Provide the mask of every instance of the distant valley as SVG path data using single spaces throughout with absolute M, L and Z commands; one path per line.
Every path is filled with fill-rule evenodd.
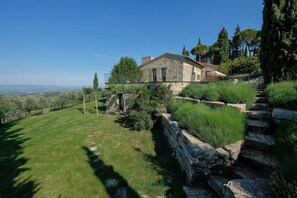
M 38 93 L 53 92 L 57 92 L 69 90 L 77 90 L 82 88 L 82 86 L 69 86 L 43 85 L 0 85 L 0 93 L 10 94 L 23 93 L 29 94 L 32 93 Z

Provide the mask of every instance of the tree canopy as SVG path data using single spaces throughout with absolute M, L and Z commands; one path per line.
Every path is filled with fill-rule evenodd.
M 197 46 L 196 46 L 191 50 L 191 54 L 196 56 L 196 61 L 201 61 L 202 57 L 208 52 L 208 46 L 206 45 L 204 45 L 201 43 L 201 39 L 199 38 Z
M 118 63 L 114 65 L 113 69 L 112 70 L 111 75 L 109 79 L 109 83 L 116 84 L 121 84 L 129 82 L 135 82 L 140 80 L 142 74 L 140 69 L 137 65 L 136 61 L 132 58 L 128 57 L 122 57 Z
M 214 64 L 219 64 L 223 63 L 228 62 L 229 58 L 229 44 L 228 33 L 226 29 L 224 28 L 223 27 L 218 36 L 217 45 L 215 49 L 214 56 L 213 60 Z
M 189 51 L 187 50 L 186 49 L 184 45 L 182 52 L 182 55 L 187 56 L 189 56 Z

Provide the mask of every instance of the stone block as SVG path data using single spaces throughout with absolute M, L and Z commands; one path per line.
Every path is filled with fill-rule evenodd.
M 225 106 L 225 103 L 224 102 L 216 101 L 211 101 L 201 100 L 201 103 L 208 105 L 212 107 L 218 107 Z
M 260 178 L 252 180 L 240 179 L 229 181 L 224 189 L 224 198 L 243 198 L 241 197 L 248 198 L 256 198 L 254 197 L 261 198 L 270 198 L 275 197 L 273 193 L 269 188 L 267 179 Z
M 295 119 L 297 119 L 297 111 L 285 109 L 283 108 L 274 108 L 272 114 L 272 118 L 278 120 L 284 120 L 291 121 Z
M 195 187 L 183 186 L 183 192 L 184 192 L 186 197 L 189 198 L 195 198 L 199 197 L 208 198 L 218 198 L 218 195 L 215 195 L 217 194 L 207 189 L 204 189 L 199 187 Z
M 226 105 L 230 107 L 236 108 L 237 109 L 241 112 L 247 111 L 246 110 L 246 104 L 242 103 L 244 104 L 239 104 L 227 103 Z
M 224 192 L 225 185 L 227 184 L 229 180 L 227 178 L 214 175 L 210 175 L 209 180 L 208 178 L 208 183 L 211 188 L 221 197 L 223 197 L 224 196 L 223 192 Z
M 242 145 L 243 145 L 244 141 L 242 140 L 241 140 L 237 142 L 232 144 L 227 145 L 223 148 L 230 154 L 230 159 L 236 161 L 240 153 Z

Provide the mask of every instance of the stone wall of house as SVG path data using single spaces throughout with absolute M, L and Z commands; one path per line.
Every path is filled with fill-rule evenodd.
M 179 95 L 183 88 L 184 88 L 191 83 L 187 82 L 152 82 L 149 84 L 150 88 L 151 89 L 155 89 L 156 86 L 160 84 L 167 86 L 170 86 L 170 90 L 171 90 L 173 95 L 175 96 Z
M 201 77 L 203 82 L 215 82 L 220 80 L 220 77 L 213 75 L 213 72 L 218 70 L 218 68 L 216 67 L 209 67 L 205 66 L 207 67 L 202 68 Z M 208 73 L 209 75 L 206 74 Z
M 189 64 L 185 62 L 183 62 L 183 79 L 181 80 L 188 82 L 197 82 L 201 81 L 201 69 Z
M 166 79 L 167 77 L 166 81 L 182 81 L 183 71 L 183 57 L 179 57 L 171 55 L 167 55 L 159 58 L 157 58 L 152 62 L 147 64 L 142 67 L 141 66 L 142 73 L 142 77 L 141 81 L 144 82 L 148 82 L 153 81 L 153 78 L 152 71 L 155 67 L 157 70 L 157 81 L 160 82 L 162 81 L 162 68 L 166 68 L 167 70 Z
M 214 174 L 225 175 L 229 174 L 231 165 L 234 164 L 237 159 L 240 152 L 243 141 L 239 141 L 236 143 L 228 145 L 223 148 L 218 148 L 216 149 L 210 145 L 201 141 L 180 127 L 178 123 L 172 119 L 171 114 L 162 114 L 162 124 L 164 129 L 164 133 L 178 160 L 181 168 L 185 171 L 187 177 L 187 181 L 193 184 L 199 181 L 205 181 L 210 174 Z

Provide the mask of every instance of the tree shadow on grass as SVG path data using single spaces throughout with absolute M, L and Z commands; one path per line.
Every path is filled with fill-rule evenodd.
M 20 156 L 23 152 L 23 148 L 22 144 L 29 139 L 27 138 L 23 138 L 21 131 L 23 129 L 9 130 L 16 122 L 0 126 L 0 188 L 0 197 L 32 197 L 39 190 L 37 184 L 29 177 L 24 180 L 20 181 L 16 178 L 21 174 L 29 169 L 23 167 L 29 159 Z
M 104 186 L 110 197 L 125 197 L 138 198 L 139 196 L 135 190 L 129 186 L 129 185 L 125 178 L 124 178 L 118 173 L 113 169 L 113 166 L 106 165 L 103 160 L 99 158 L 100 157 L 86 147 L 83 147 L 89 159 L 89 163 L 98 179 L 101 181 Z M 119 182 L 113 186 L 110 184 L 112 180 L 110 179 L 114 179 Z
M 184 174 L 181 170 L 179 166 L 178 161 L 174 158 L 172 154 L 172 150 L 169 145 L 166 138 L 163 133 L 160 123 L 156 123 L 153 129 L 151 130 L 152 134 L 152 138 L 155 144 L 154 148 L 156 155 L 153 155 L 145 153 L 139 149 L 135 148 L 136 151 L 142 153 L 147 161 L 151 163 L 156 171 L 157 171 L 159 175 L 162 175 L 162 179 L 158 181 L 158 184 L 165 184 L 170 188 L 166 192 L 166 197 L 185 197 L 182 191 L 182 187 L 186 184 L 185 178 L 186 178 Z
M 127 128 L 131 130 L 135 131 L 135 130 L 129 118 L 126 116 L 119 115 L 115 121 L 116 123 L 121 124 L 119 125 L 125 128 Z

